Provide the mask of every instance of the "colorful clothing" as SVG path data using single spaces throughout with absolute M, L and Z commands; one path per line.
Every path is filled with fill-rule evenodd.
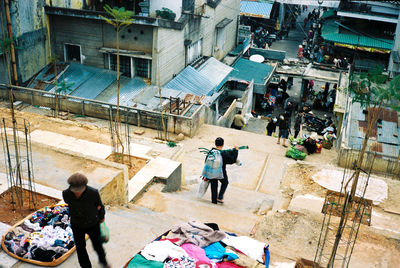
M 184 256 L 182 256 L 182 257 L 178 259 L 174 259 L 170 260 L 165 263 L 164 264 L 164 268 L 196 268 L 196 261 L 192 258 Z

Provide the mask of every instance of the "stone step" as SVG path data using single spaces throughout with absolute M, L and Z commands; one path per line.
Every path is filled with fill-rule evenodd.
M 139 199 L 135 204 L 157 211 L 163 212 L 174 217 L 180 218 L 183 221 L 196 220 L 202 222 L 214 222 L 218 224 L 221 229 L 245 235 L 249 234 L 260 217 L 251 211 L 255 207 L 259 207 L 264 200 L 269 201 L 272 207 L 272 200 L 266 195 L 256 193 L 249 191 L 244 191 L 235 187 L 228 188 L 224 204 L 213 204 L 209 201 L 210 189 L 202 199 L 197 199 L 194 188 L 176 193 L 160 193 L 161 186 L 156 184 L 151 187 L 143 198 Z M 233 195 L 237 195 L 241 198 L 236 199 Z
M 268 201 L 273 203 L 273 195 L 270 195 L 263 193 L 245 189 L 229 184 L 224 197 L 225 201 L 224 206 L 228 208 L 234 207 L 236 211 L 247 213 L 257 213 L 260 206 L 264 201 Z M 175 194 L 187 199 L 197 199 L 196 194 L 197 194 L 198 184 L 193 184 L 185 187 L 186 191 L 182 191 Z M 210 186 L 206 193 L 201 199 L 201 200 L 206 202 L 210 202 L 211 198 L 211 191 Z

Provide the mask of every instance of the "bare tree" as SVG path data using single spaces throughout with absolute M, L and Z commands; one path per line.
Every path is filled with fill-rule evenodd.
M 117 72 L 117 108 L 116 115 L 114 123 L 115 132 L 116 136 L 115 153 L 121 156 L 121 162 L 123 163 L 124 146 L 119 132 L 120 124 L 119 106 L 120 104 L 120 66 L 119 61 L 120 63 L 119 54 L 119 33 L 123 30 L 128 26 L 132 24 L 134 12 L 127 10 L 123 7 L 120 8 L 116 7 L 112 8 L 106 4 L 104 8 L 108 15 L 108 17 L 100 16 L 103 19 L 109 24 L 113 26 L 116 32 L 116 38 L 117 62 L 116 66 Z

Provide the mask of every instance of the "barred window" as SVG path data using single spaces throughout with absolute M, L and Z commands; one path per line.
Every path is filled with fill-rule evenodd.
M 147 59 L 135 58 L 134 57 L 135 71 L 135 75 L 138 76 L 146 78 L 151 78 L 151 61 Z

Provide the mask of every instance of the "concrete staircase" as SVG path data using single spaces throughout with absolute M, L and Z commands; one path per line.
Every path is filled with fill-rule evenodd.
M 195 220 L 203 222 L 215 222 L 224 230 L 233 232 L 244 235 L 249 235 L 252 229 L 257 222 L 261 214 L 264 213 L 273 206 L 273 197 L 269 195 L 248 190 L 241 189 L 233 186 L 229 186 L 225 195 L 224 204 L 219 204 L 215 205 L 210 202 L 210 188 L 202 199 L 198 199 L 196 196 L 197 185 L 191 185 L 181 192 L 173 193 L 159 193 L 160 185 L 153 185 L 148 191 L 147 195 L 152 197 L 148 198 L 145 196 L 136 202 L 137 205 L 153 210 L 159 210 L 175 218 L 178 218 L 183 221 Z M 158 194 L 158 198 L 154 198 L 154 194 Z

